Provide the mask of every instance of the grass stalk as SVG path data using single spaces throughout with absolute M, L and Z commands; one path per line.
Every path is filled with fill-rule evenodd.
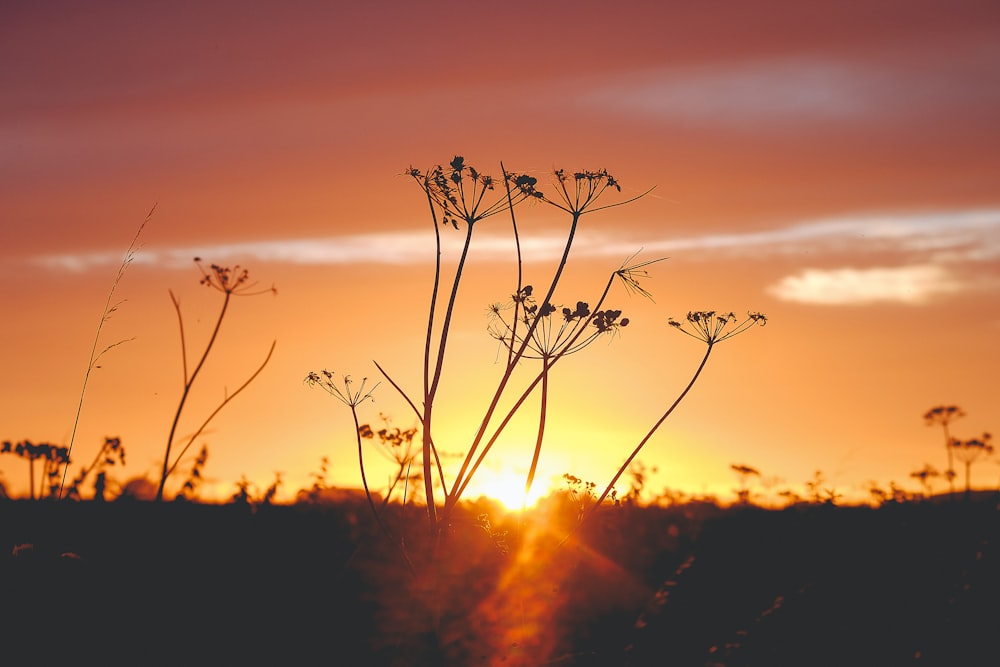
M 91 373 L 98 367 L 99 360 L 111 349 L 132 339 L 121 340 L 98 350 L 104 325 L 116 310 L 120 303 L 113 303 L 116 291 L 127 269 L 134 260 L 138 247 L 139 240 L 144 229 L 152 218 L 156 208 L 155 203 L 138 228 L 129 245 L 122 262 L 119 267 L 107 297 L 106 302 L 94 339 L 75 414 L 68 447 L 70 456 L 73 449 Z M 58 497 L 62 497 L 69 465 L 63 471 Z

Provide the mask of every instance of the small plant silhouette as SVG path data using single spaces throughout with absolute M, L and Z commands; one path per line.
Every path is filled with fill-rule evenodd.
M 990 456 L 994 450 L 991 440 L 991 434 L 986 432 L 979 438 L 974 438 L 965 440 L 953 438 L 950 444 L 950 448 L 954 453 L 955 458 L 964 464 L 965 470 L 965 498 L 969 498 L 971 494 L 971 465 L 981 459 Z
M 91 473 L 95 474 L 95 492 L 94 499 L 99 500 L 104 500 L 107 486 L 106 467 L 113 466 L 117 463 L 125 466 L 125 450 L 120 438 L 114 438 L 108 437 L 89 466 L 82 469 L 78 475 L 74 478 L 65 492 L 64 498 L 81 499 L 80 488 Z
M 932 493 L 932 480 L 942 475 L 938 470 L 929 464 L 925 464 L 923 468 L 919 470 L 910 473 L 910 477 L 917 479 L 920 482 L 925 498 L 931 497 Z
M 730 467 L 737 475 L 739 479 L 739 488 L 736 490 L 739 504 L 744 505 L 750 504 L 750 496 L 749 481 L 751 477 L 760 477 L 761 473 L 756 469 L 744 464 L 731 464 Z
M 29 495 L 30 499 L 36 499 L 35 462 L 41 461 L 39 498 L 46 497 L 58 497 L 60 486 L 59 474 L 70 464 L 69 448 L 48 443 L 36 443 L 26 440 L 15 443 L 4 441 L 0 447 L 0 453 L 9 453 L 28 460 L 29 472 Z
M 183 374 L 183 391 L 169 431 L 156 499 L 162 501 L 167 480 L 187 451 L 216 415 L 257 377 L 270 360 L 276 344 L 274 340 L 264 360 L 245 382 L 230 394 L 226 394 L 221 402 L 208 416 L 190 437 L 176 458 L 171 463 L 171 452 L 179 422 L 193 385 L 215 343 L 233 296 L 252 296 L 267 293 L 276 294 L 276 288 L 257 289 L 256 283 L 250 283 L 248 271 L 238 265 L 233 268 L 212 264 L 206 269 L 199 258 L 194 258 L 195 263 L 202 274 L 200 283 L 223 294 L 223 300 L 212 333 L 200 358 L 189 375 L 185 331 L 179 299 L 170 291 L 170 297 L 175 309 L 179 325 Z
M 941 405 L 928 410 L 923 417 L 927 426 L 940 425 L 944 432 L 945 444 L 948 466 L 944 474 L 949 483 L 950 493 L 954 496 L 955 489 L 954 482 L 956 475 L 954 467 L 954 450 L 951 445 L 952 439 L 949 429 L 949 425 L 952 421 L 964 417 L 965 413 L 960 407 L 953 405 Z

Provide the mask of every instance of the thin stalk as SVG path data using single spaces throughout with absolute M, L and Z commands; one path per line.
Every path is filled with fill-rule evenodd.
M 422 414 L 410 398 L 377 361 L 373 361 L 373 363 L 383 376 L 397 391 L 400 395 L 408 404 L 418 419 L 422 420 Z M 431 436 L 430 448 L 435 460 L 442 487 L 444 490 L 446 500 L 448 496 L 448 490 L 445 484 L 443 469 L 437 449 L 433 441 L 433 436 Z
M 433 331 L 433 325 L 436 309 L 437 299 L 439 291 L 441 274 L 441 260 L 442 254 L 440 232 L 433 200 L 428 190 L 427 192 L 428 204 L 430 208 L 435 235 L 436 254 L 435 259 L 435 268 L 432 293 L 428 314 L 428 320 L 425 340 L 423 373 L 424 383 L 424 401 L 426 405 L 430 389 L 430 359 Z
M 170 296 L 177 313 L 180 328 L 182 357 L 184 365 L 185 381 L 183 392 L 171 426 L 165 453 L 160 482 L 156 497 L 157 502 L 162 500 L 165 485 L 169 470 L 169 463 L 170 453 L 179 420 L 192 386 L 197 376 L 204 364 L 215 342 L 232 296 L 231 292 L 226 291 L 223 304 L 212 333 L 204 352 L 189 378 L 186 373 L 186 352 L 183 321 L 179 301 L 171 291 Z
M 676 408 L 693 387 L 705 367 L 713 348 L 713 343 L 709 341 L 705 354 L 690 381 L 681 393 L 642 439 L 622 465 L 597 500 L 585 513 L 580 523 L 588 517 L 591 513 L 597 509 L 610 493 L 616 483 L 628 468 L 640 451 L 663 423 Z
M 525 504 L 531 489 L 536 471 L 544 436 L 546 422 L 549 372 L 549 366 L 547 358 L 543 359 L 542 382 L 539 417 L 539 423 L 533 455 L 526 480 L 525 491 Z
M 144 228 L 153 216 L 156 208 L 155 203 L 137 230 L 128 248 L 110 289 L 95 336 L 77 407 L 69 442 L 67 459 L 71 456 L 82 412 L 85 397 L 91 373 L 97 366 L 98 360 L 109 350 L 127 341 L 119 341 L 98 352 L 98 347 L 104 324 L 115 310 L 117 306 L 112 304 L 116 290 L 124 275 L 125 271 L 134 259 L 137 243 Z M 59 490 L 59 497 L 61 499 L 69 466 L 67 465 L 63 472 Z
M 374 502 L 367 480 L 364 461 L 362 439 L 360 433 L 360 426 L 356 406 L 352 405 L 351 412 L 355 427 L 355 431 L 359 464 L 360 473 L 364 491 L 371 510 L 380 528 L 386 536 L 392 542 L 396 542 L 387 527 L 384 523 L 378 510 Z
M 489 439 L 460 485 L 456 478 L 456 485 L 452 490 L 452 504 L 456 503 L 461 497 L 471 479 L 475 474 L 488 453 L 520 407 L 551 368 L 564 354 L 560 351 L 544 361 L 543 369 L 527 387 L 515 402 Z M 588 322 L 592 318 L 594 313 L 600 310 L 610 291 L 616 272 L 610 276 Z M 563 350 L 570 349 L 576 342 L 586 329 L 586 325 L 579 328 L 572 338 L 564 345 Z
M 456 489 L 465 487 L 467 483 L 464 478 L 469 466 L 478 447 L 481 443 L 489 424 L 517 364 L 523 355 L 532 334 L 539 323 L 539 318 L 535 318 L 530 325 L 518 350 L 506 368 L 470 448 L 453 483 L 452 492 L 450 499 L 451 505 L 446 504 L 446 508 L 453 507 L 457 500 Z M 568 260 L 578 222 L 581 214 L 574 212 L 567 240 L 561 259 L 542 303 L 547 303 L 551 300 Z
M 500 166 L 502 172 L 511 220 L 513 235 L 515 244 L 516 256 L 517 277 L 515 294 L 520 294 L 523 287 L 523 260 L 513 201 L 511 193 L 508 173 L 501 161 Z M 514 340 L 518 323 L 520 307 L 520 300 L 515 299 L 511 331 L 511 340 Z M 508 348 L 507 367 L 511 365 L 514 353 L 513 344 Z
M 181 451 L 167 472 L 167 477 L 173 474 L 174 470 L 190 447 L 199 435 L 201 435 L 215 416 L 233 399 L 240 393 L 257 377 L 267 364 L 272 356 L 277 342 L 273 341 L 265 359 L 253 374 L 238 388 L 233 393 L 228 395 L 204 421 L 195 432 L 194 434 L 190 436 L 187 443 Z

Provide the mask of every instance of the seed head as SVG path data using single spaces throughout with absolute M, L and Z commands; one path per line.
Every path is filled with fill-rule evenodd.
M 690 311 L 686 317 L 686 324 L 669 317 L 668 324 L 685 334 L 703 341 L 710 345 L 726 340 L 747 330 L 756 325 L 765 326 L 767 322 L 766 316 L 758 312 L 749 312 L 745 319 L 739 321 L 733 312 L 721 314 L 714 311 Z

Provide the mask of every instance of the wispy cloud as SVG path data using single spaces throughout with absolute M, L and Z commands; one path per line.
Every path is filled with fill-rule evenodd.
M 881 267 L 864 269 L 842 268 L 830 270 L 806 269 L 795 275 L 787 276 L 767 289 L 770 293 L 782 300 L 823 305 L 867 305 L 886 302 L 919 305 L 927 302 L 935 297 L 961 291 L 965 286 L 952 275 L 946 267 L 929 264 L 886 268 Z
M 878 257 L 877 262 L 884 267 L 885 255 L 896 256 L 903 267 L 986 262 L 1000 258 L 1000 209 L 845 216 L 807 221 L 769 229 L 682 236 L 605 235 L 590 233 L 579 236 L 574 248 L 575 257 L 624 259 L 642 248 L 645 254 L 707 260 L 735 257 L 764 260 L 778 256 L 807 258 L 811 262 L 849 252 L 856 266 L 864 256 Z M 195 255 L 224 263 L 281 263 L 301 265 L 424 264 L 433 261 L 435 248 L 425 232 L 404 231 L 297 239 L 288 239 L 168 248 L 145 247 L 135 256 L 135 263 L 170 268 L 187 268 Z M 120 251 L 40 255 L 29 260 L 45 269 L 79 272 L 116 266 L 123 260 Z M 842 274 L 801 273 L 786 279 L 774 293 L 784 298 L 803 300 L 803 285 L 836 279 L 838 285 L 858 279 L 857 269 L 844 269 Z M 474 238 L 473 259 L 477 261 L 509 261 L 515 248 L 511 237 L 483 231 Z M 528 263 L 556 260 L 562 251 L 565 238 L 554 234 L 523 237 L 522 252 Z M 458 250 L 464 234 L 444 234 L 445 252 Z M 861 276 L 887 284 L 890 274 L 870 273 Z M 902 272 L 895 277 L 916 281 L 929 274 Z

